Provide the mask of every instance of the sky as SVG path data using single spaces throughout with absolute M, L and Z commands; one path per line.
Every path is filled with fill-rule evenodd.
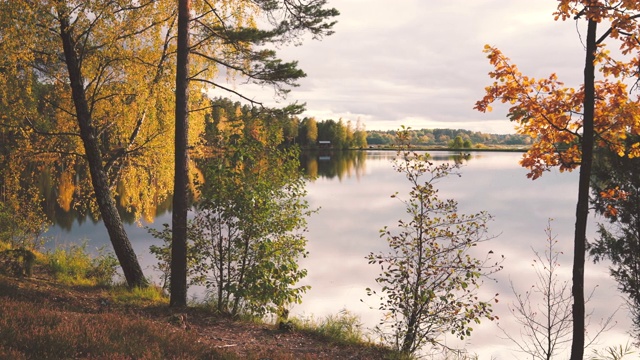
M 278 49 L 278 54 L 287 61 L 296 60 L 307 75 L 289 94 L 286 100 L 274 100 L 273 90 L 267 89 L 251 93 L 251 97 L 268 105 L 282 105 L 296 101 L 306 104 L 307 111 L 302 116 L 314 116 L 317 120 L 340 119 L 363 122 L 368 130 L 394 130 L 403 125 L 416 129 L 427 128 L 459 128 L 490 133 L 515 133 L 514 126 L 506 118 L 506 107 L 495 106 L 493 112 L 483 115 L 472 108 L 484 94 L 484 88 L 493 82 L 487 74 L 491 69 L 483 49 L 485 43 L 496 46 L 517 65 L 524 74 L 535 77 L 546 77 L 555 72 L 566 85 L 580 85 L 584 61 L 584 48 L 581 41 L 586 32 L 586 23 L 572 20 L 554 21 L 553 15 L 557 2 L 552 0 L 330 0 L 327 4 L 341 11 L 334 34 L 319 41 L 308 39 L 299 46 Z

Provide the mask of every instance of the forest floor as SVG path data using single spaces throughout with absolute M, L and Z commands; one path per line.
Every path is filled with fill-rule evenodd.
M 170 309 L 166 304 L 160 305 L 131 304 L 115 301 L 107 288 L 65 286 L 55 281 L 46 274 L 36 274 L 28 278 L 15 278 L 0 274 L 0 358 L 89 358 L 93 359 L 156 358 L 160 352 L 162 358 L 223 359 L 382 359 L 395 357 L 390 350 L 369 344 L 341 344 L 308 331 L 297 330 L 283 331 L 274 325 L 237 320 L 215 315 L 198 307 L 188 308 L 179 311 Z M 97 344 L 115 340 L 113 345 L 104 345 L 104 349 L 95 349 Z M 147 350 L 137 354 L 136 346 L 160 351 L 155 353 Z M 199 348 L 197 354 L 188 352 L 193 343 Z M 63 349 L 61 343 L 69 343 L 65 347 L 76 347 L 75 351 Z M 111 328 L 118 329 L 116 333 L 110 333 Z M 128 340 L 134 344 L 120 344 Z M 89 336 L 94 331 L 102 334 Z

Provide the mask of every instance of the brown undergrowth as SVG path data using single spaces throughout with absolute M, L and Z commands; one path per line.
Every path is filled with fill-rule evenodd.
M 61 284 L 45 274 L 37 274 L 30 278 L 19 278 L 0 275 L 0 359 L 257 359 L 378 359 L 393 358 L 393 353 L 386 349 L 368 344 L 340 344 L 313 333 L 295 330 L 283 332 L 273 325 L 239 321 L 215 315 L 201 308 L 190 308 L 179 311 L 169 309 L 165 304 L 130 303 L 117 300 L 112 291 L 104 287 L 74 287 Z

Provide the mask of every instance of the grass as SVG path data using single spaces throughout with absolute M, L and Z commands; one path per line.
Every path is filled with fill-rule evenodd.
M 197 329 L 185 329 L 181 320 L 186 318 L 186 313 L 174 313 L 166 305 L 154 306 L 159 290 L 133 290 L 130 295 L 124 286 L 108 288 L 71 287 L 41 279 L 18 279 L 0 275 L 0 359 L 230 359 L 271 359 L 275 360 L 310 359 L 395 359 L 387 350 L 357 341 L 347 335 L 355 317 L 335 316 L 317 323 L 320 327 L 314 327 L 307 321 L 305 329 L 284 333 L 272 325 L 253 323 L 220 318 L 199 308 L 184 309 L 189 315 L 189 324 Z M 103 309 L 96 304 L 107 293 L 115 301 Z M 343 347 L 335 344 L 351 341 L 355 343 Z M 330 337 L 337 340 L 317 340 L 319 337 Z M 202 327 L 210 323 L 212 328 L 208 331 Z M 142 305 L 141 298 L 151 301 Z
M 101 253 L 97 256 L 88 255 L 85 245 L 62 246 L 50 252 L 33 252 L 35 259 L 34 275 L 30 278 L 6 272 L 0 266 L 0 359 L 234 359 L 344 359 L 348 358 L 377 359 L 398 359 L 392 352 L 365 340 L 359 319 L 346 311 L 322 320 L 294 319 L 293 331 L 284 331 L 271 324 L 257 322 L 255 318 L 232 319 L 216 313 L 210 304 L 193 304 L 177 313 L 168 307 L 168 298 L 161 288 L 154 286 L 132 289 L 121 283 L 113 284 L 117 263 L 113 256 Z M 0 249 L 14 250 L 4 244 L 0 241 Z
M 47 309 L 28 303 L 8 300 L 0 302 L 0 358 L 28 359 L 51 358 L 62 359 L 83 358 L 122 359 L 126 358 L 145 359 L 217 359 L 226 357 L 210 349 L 202 344 L 190 333 L 178 331 L 167 331 L 167 326 L 142 319 L 132 319 L 127 316 L 113 313 L 95 314 L 76 314 Z
M 129 288 L 124 284 L 118 284 L 108 289 L 110 297 L 117 304 L 137 306 L 168 306 L 169 302 L 168 298 L 161 288 L 157 286 L 150 286 L 146 288 Z
M 63 359 L 70 358 L 113 359 L 133 358 L 138 359 L 222 359 L 229 358 L 202 345 L 193 334 L 177 331 L 170 331 L 162 324 L 116 313 L 87 314 L 59 310 L 45 304 L 52 299 L 57 299 L 57 295 L 36 293 L 31 294 L 20 286 L 1 289 L 3 294 L 13 296 L 0 300 L 0 359 Z M 34 251 L 36 263 L 42 273 L 50 274 L 57 283 L 68 287 L 95 288 L 108 288 L 107 295 L 112 303 L 136 306 L 167 305 L 168 300 L 157 287 L 129 289 L 123 285 L 110 286 L 116 270 L 117 263 L 114 256 L 100 252 L 95 258 L 86 252 L 86 244 L 59 247 L 52 251 L 43 253 Z M 0 242 L 0 250 L 13 250 L 9 244 Z M 20 296 L 31 297 L 32 302 L 13 299 Z
M 60 246 L 51 252 L 45 254 L 43 260 L 59 282 L 72 286 L 107 286 L 112 284 L 118 264 L 116 257 L 99 249 L 98 257 L 92 257 L 86 250 L 86 242 L 80 245 L 74 244 L 66 246 Z
M 290 321 L 296 329 L 325 339 L 330 342 L 346 345 L 352 345 L 364 347 L 381 348 L 385 348 L 385 359 L 396 360 L 414 360 L 415 357 L 391 350 L 375 343 L 364 331 L 362 323 L 359 317 L 345 309 L 334 315 L 328 315 L 322 319 L 306 318 L 294 318 Z
M 290 321 L 296 329 L 320 336 L 341 344 L 363 344 L 372 343 L 365 337 L 359 317 L 346 310 L 342 310 L 336 315 L 329 315 L 324 318 L 319 320 L 312 317 L 308 318 L 294 318 Z
M 107 303 L 137 307 L 167 305 L 169 300 L 158 287 L 128 289 L 124 284 L 112 285 L 117 263 L 112 256 L 103 254 L 93 257 L 86 252 L 86 245 L 71 245 L 43 253 L 35 251 L 37 264 L 41 273 L 51 275 L 59 287 L 51 287 L 48 292 L 29 289 L 25 281 L 2 283 L 0 291 L 4 296 L 0 298 L 0 359 L 205 359 L 236 359 L 237 357 L 204 345 L 195 334 L 177 330 L 167 324 L 117 312 L 87 313 L 77 310 L 80 306 L 72 306 L 70 299 L 60 298 L 67 293 L 64 288 L 81 288 L 98 291 L 110 298 Z M 64 310 L 52 305 L 52 301 L 62 302 Z M 0 242 L 0 249 L 11 250 L 11 246 Z M 35 289 L 42 289 L 44 285 L 38 285 Z M 89 299 L 90 303 L 95 304 L 95 299 Z
M 365 333 L 359 317 L 345 309 L 334 315 L 328 315 L 321 319 L 317 319 L 313 317 L 293 317 L 288 320 L 282 320 L 288 325 L 284 325 L 292 330 L 304 332 L 311 335 L 325 339 L 330 342 L 345 345 L 368 346 L 377 346 Z M 218 313 L 215 302 L 210 299 L 199 302 L 193 302 L 190 306 L 207 312 L 214 313 Z M 254 315 L 241 313 L 236 317 L 242 321 L 259 324 L 265 322 L 265 320 Z M 281 320 L 277 317 L 267 318 L 266 322 L 274 324 L 278 326 Z

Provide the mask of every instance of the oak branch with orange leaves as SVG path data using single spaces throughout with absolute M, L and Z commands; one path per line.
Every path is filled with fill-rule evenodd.
M 490 104 L 496 101 L 512 104 L 508 113 L 509 119 L 516 123 L 516 129 L 519 134 L 530 135 L 534 141 L 531 148 L 523 157 L 521 164 L 530 170 L 528 176 L 535 179 L 556 165 L 562 171 L 575 169 L 582 161 L 581 140 L 583 129 L 583 117 L 584 85 L 577 89 L 564 86 L 555 73 L 546 78 L 541 79 L 531 78 L 521 73 L 517 67 L 497 48 L 485 44 L 484 51 L 494 69 L 488 75 L 495 80 L 493 84 L 487 87 L 485 96 L 477 102 L 474 108 L 483 112 L 492 111 Z M 595 82 L 595 99 L 594 132 L 597 146 L 608 146 L 621 156 L 640 157 L 640 143 L 630 144 L 624 141 L 629 133 L 640 134 L 640 105 L 638 96 L 632 99 L 629 90 L 630 64 L 617 62 L 620 67 L 612 68 L 613 61 L 602 46 L 598 46 L 599 50 L 595 60 L 602 63 L 601 71 L 605 75 L 618 75 L 612 79 L 606 78 Z
M 589 197 L 594 147 L 610 148 L 619 156 L 631 158 L 640 157 L 640 143 L 626 140 L 630 136 L 636 139 L 640 132 L 640 100 L 637 91 L 640 73 L 640 2 L 628 0 L 559 0 L 555 20 L 575 19 L 577 28 L 586 23 L 584 76 L 583 83 L 579 88 L 566 88 L 554 73 L 544 79 L 531 78 L 522 74 L 514 64 L 495 47 L 485 45 L 485 50 L 494 69 L 488 75 L 496 81 L 486 88 L 486 95 L 474 105 L 477 110 L 484 112 L 491 110 L 490 104 L 499 101 L 511 104 L 507 116 L 515 123 L 518 133 L 533 136 L 533 145 L 521 160 L 521 164 L 530 170 L 528 177 L 535 179 L 553 167 L 558 167 L 560 171 L 571 170 L 580 167 L 576 216 L 572 277 L 572 319 L 573 327 L 571 351 L 571 360 L 583 359 L 585 342 L 585 323 L 584 270 L 586 246 L 586 232 L 589 210 Z M 609 43 L 619 44 L 615 58 L 605 46 Z M 599 26 L 605 29 L 602 33 L 598 33 Z M 596 67 L 600 74 L 596 82 Z

